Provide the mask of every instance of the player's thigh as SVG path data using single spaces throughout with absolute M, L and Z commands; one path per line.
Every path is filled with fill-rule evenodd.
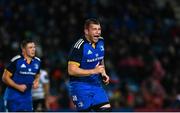
M 20 112 L 23 111 L 21 112 L 26 111 L 32 111 L 32 102 L 30 101 L 20 101 L 12 100 L 8 100 L 6 104 L 6 107 L 9 112 L 14 112 L 12 111 L 16 112 Z
M 101 87 L 95 87 L 94 90 L 93 103 L 93 107 L 94 105 L 98 105 L 103 104 L 101 105 L 109 104 L 109 101 L 108 96 L 105 90 Z
M 71 97 L 73 101 L 73 102 L 75 105 L 77 110 L 80 111 L 87 109 L 91 106 L 92 100 L 90 94 L 90 92 L 85 90 L 75 90 L 71 91 L 70 95 L 71 93 Z

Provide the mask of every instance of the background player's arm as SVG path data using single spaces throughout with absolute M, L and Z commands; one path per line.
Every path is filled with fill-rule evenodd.
M 49 90 L 50 86 L 49 80 L 48 73 L 45 69 L 44 71 L 39 72 L 42 73 L 40 75 L 40 79 L 42 80 L 40 80 L 43 84 L 43 89 L 45 97 L 45 105 L 48 110 L 50 106 L 49 105 L 49 92 L 50 94 Z
M 76 63 L 70 61 L 69 63 L 68 61 L 68 71 L 69 75 L 74 76 L 88 76 L 92 74 L 96 74 L 101 73 L 104 71 L 104 66 L 103 65 L 99 65 L 97 66 L 93 69 L 83 69 L 79 67 L 80 65 L 80 64 L 76 62 Z
M 27 88 L 25 84 L 18 84 L 14 82 L 11 78 L 12 77 L 12 73 L 5 69 L 2 77 L 3 82 L 9 86 L 14 88 L 22 92 L 24 92 L 26 89 Z
M 44 83 L 43 86 L 44 91 L 45 95 L 45 104 L 47 109 L 49 109 L 50 105 L 49 107 L 49 87 L 50 87 L 49 83 Z
M 36 88 L 34 89 L 38 88 L 39 84 L 40 74 L 36 74 L 35 78 L 33 82 L 33 88 Z

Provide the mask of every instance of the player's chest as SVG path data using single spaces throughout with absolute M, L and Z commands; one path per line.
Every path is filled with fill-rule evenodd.
M 17 73 L 23 75 L 36 75 L 37 71 L 38 73 L 39 68 L 39 64 L 38 63 L 32 62 L 29 64 L 25 62 L 21 62 L 17 63 L 17 67 L 16 65 L 17 69 Z
M 103 59 L 104 55 L 104 49 L 103 45 L 98 45 L 97 47 L 93 48 L 93 47 L 89 45 L 85 47 L 83 53 L 83 59 L 91 62 L 96 60 L 100 60 Z

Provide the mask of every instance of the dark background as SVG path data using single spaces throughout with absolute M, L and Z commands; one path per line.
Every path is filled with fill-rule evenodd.
M 111 78 L 110 83 L 106 88 L 114 111 L 175 111 L 180 108 L 180 91 L 179 87 L 180 67 L 180 35 L 179 18 L 180 13 L 179 9 L 180 3 L 178 0 L 0 0 L 0 74 L 2 78 L 3 70 L 13 56 L 19 53 L 19 43 L 26 38 L 32 38 L 38 43 L 37 52 L 37 56 L 41 58 L 43 62 L 43 67 L 48 71 L 49 75 L 51 88 L 50 89 L 51 98 L 50 105 L 50 111 L 70 111 L 75 109 L 68 95 L 67 56 L 73 42 L 83 34 L 83 24 L 85 19 L 94 17 L 100 19 L 102 26 L 102 36 L 104 37 L 106 46 L 106 52 L 105 61 L 108 74 Z M 0 105 L 0 111 L 3 111 L 2 97 L 4 93 L 5 84 L 0 81 L 0 96 L 1 100 Z

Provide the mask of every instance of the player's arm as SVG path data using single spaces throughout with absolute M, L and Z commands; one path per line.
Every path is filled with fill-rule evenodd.
M 105 66 L 104 59 L 103 59 L 100 64 L 104 66 L 105 67 Z M 103 73 L 101 73 L 102 75 L 106 74 L 107 76 L 105 68 L 104 69 Z
M 50 86 L 49 81 L 48 72 L 46 71 L 43 72 L 42 71 L 40 77 L 41 75 L 40 79 L 42 80 L 43 85 L 43 89 L 45 96 L 45 104 L 47 109 L 49 109 L 49 90 Z
M 35 79 L 34 79 L 32 87 L 35 89 L 37 89 L 39 87 L 40 73 L 41 66 L 41 62 L 39 58 L 35 57 L 38 61 L 40 61 L 39 67 L 35 76 Z
M 107 76 L 106 72 L 105 68 L 104 68 L 103 72 L 101 74 L 103 78 L 103 81 L 106 85 L 109 84 L 109 79 L 110 79 L 108 75 Z M 104 67 L 105 67 L 104 59 L 103 59 L 101 63 Z
M 45 95 L 45 105 L 48 110 L 50 106 L 49 105 L 49 90 L 50 86 L 49 83 L 44 83 L 43 86 L 44 91 Z
M 76 77 L 84 76 L 88 76 L 92 74 L 102 73 L 100 72 L 102 72 L 104 67 L 102 66 L 97 66 L 96 68 L 92 69 L 84 69 L 80 68 L 80 62 L 82 61 L 83 53 L 83 40 L 80 40 L 76 42 L 74 46 L 73 46 L 69 55 L 68 62 L 68 74 L 72 76 L 78 76 Z
M 47 97 L 49 94 L 49 83 L 45 83 L 44 82 L 43 87 L 45 93 L 45 97 Z
M 38 75 L 37 73 L 33 82 L 33 88 L 36 88 L 34 89 L 38 88 L 39 84 L 40 74 L 38 72 Z
M 97 66 L 93 69 L 83 69 L 79 67 L 80 65 L 78 62 L 70 61 L 68 63 L 68 74 L 72 76 L 78 76 L 76 77 L 83 76 L 88 76 L 92 74 L 95 74 L 102 73 L 104 69 L 104 66 L 100 65 Z
M 22 84 L 21 85 L 14 82 L 11 77 L 12 77 L 12 73 L 6 69 L 5 69 L 3 73 L 2 79 L 4 83 L 11 87 L 12 87 L 22 92 L 24 92 L 26 89 L 27 88 L 26 85 Z
M 48 81 L 47 83 L 44 83 L 43 86 L 44 91 L 45 95 L 45 104 L 47 109 L 49 109 L 50 105 L 49 107 L 49 90 L 50 86 Z

